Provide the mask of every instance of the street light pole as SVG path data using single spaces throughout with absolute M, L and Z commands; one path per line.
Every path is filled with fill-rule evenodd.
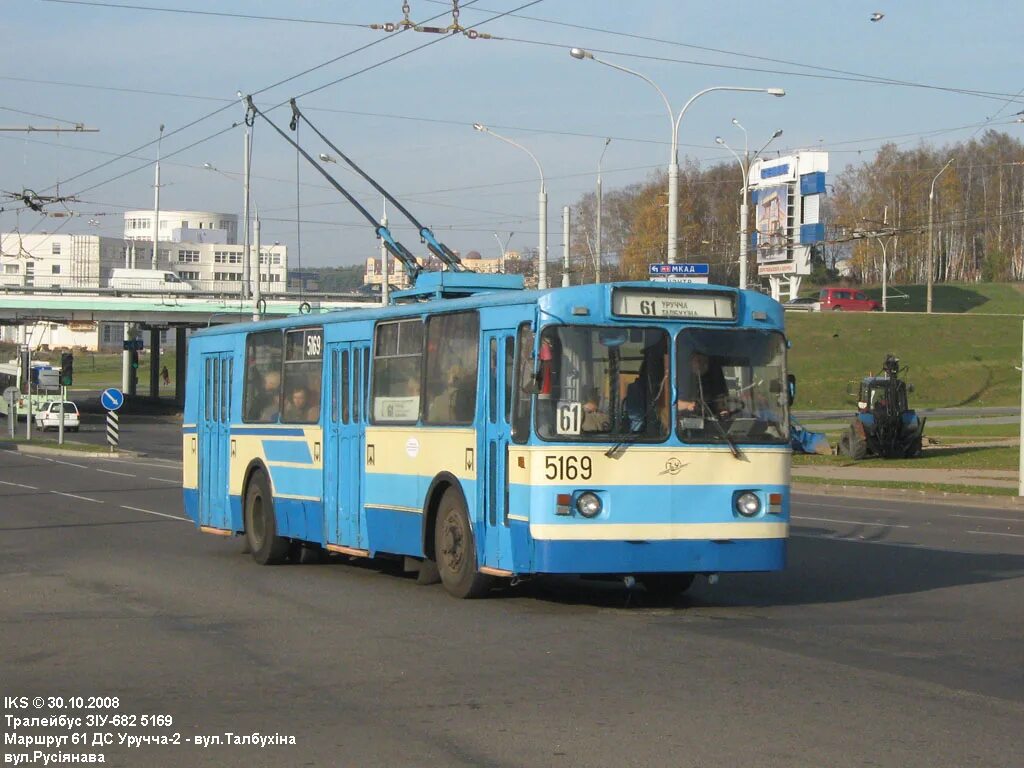
M 162 141 L 162 135 L 164 131 L 164 126 L 162 123 L 159 128 L 159 132 L 157 152 L 157 158 L 155 168 L 155 183 L 154 187 L 155 191 L 153 233 L 153 251 L 151 261 L 151 269 L 156 270 L 158 265 L 158 238 L 160 207 L 160 152 Z
M 669 180 L 669 194 L 667 260 L 671 264 L 677 262 L 678 230 L 678 180 L 679 176 L 678 155 L 678 133 L 681 120 L 693 102 L 703 95 L 715 91 L 761 92 L 780 97 L 786 95 L 783 88 L 759 88 L 728 86 L 714 86 L 700 91 L 691 97 L 675 117 L 669 101 L 662 89 L 648 77 L 636 71 L 596 57 L 590 52 L 580 48 L 572 48 L 569 52 L 572 57 L 580 60 L 589 59 L 640 78 L 655 88 L 663 100 L 668 111 L 672 133 L 671 152 L 668 172 Z
M 744 132 L 745 140 L 745 147 L 742 161 L 737 152 L 731 148 L 721 136 L 715 138 L 716 143 L 723 146 L 731 152 L 740 166 L 743 177 L 743 183 L 741 187 L 740 228 L 739 288 L 746 289 L 748 281 L 748 204 L 749 182 L 749 171 L 753 161 L 757 160 L 772 141 L 782 135 L 782 129 L 777 129 L 768 140 L 755 154 L 752 159 L 749 155 L 749 149 L 747 143 L 747 134 L 745 129 L 735 118 L 731 121 Z
M 954 162 L 951 157 L 943 167 L 933 179 L 929 194 L 928 248 L 927 253 L 927 270 L 926 313 L 932 313 L 933 309 L 933 210 L 934 188 L 939 177 Z
M 608 146 L 612 139 L 607 137 L 598 163 L 598 167 L 596 187 L 596 245 L 595 268 L 595 283 L 601 283 L 602 249 L 602 180 L 601 171 L 603 159 Z
M 508 138 L 497 133 L 480 123 L 473 123 L 474 130 L 493 136 L 527 153 L 537 166 L 540 178 L 540 189 L 538 195 L 539 238 L 538 243 L 538 289 L 547 289 L 547 204 L 548 200 L 542 167 L 535 155 L 524 146 Z

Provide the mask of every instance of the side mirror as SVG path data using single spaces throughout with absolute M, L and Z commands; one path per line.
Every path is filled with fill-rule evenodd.
M 794 374 L 788 374 L 787 377 L 788 405 L 792 406 L 795 400 L 796 392 L 796 378 Z

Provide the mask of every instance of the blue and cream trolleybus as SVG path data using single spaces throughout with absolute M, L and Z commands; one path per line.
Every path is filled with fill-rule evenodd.
M 712 285 L 636 282 L 524 291 L 520 276 L 446 271 L 427 273 L 386 307 L 360 308 L 208 329 L 190 337 L 184 422 L 184 502 L 189 516 L 205 533 L 245 536 L 257 563 L 274 564 L 316 548 L 362 557 L 399 556 L 426 581 L 436 577 L 457 597 L 482 596 L 496 583 L 540 573 L 619 576 L 662 595 L 683 591 L 698 574 L 776 571 L 785 565 L 790 503 L 789 407 L 792 399 L 781 305 L 760 293 Z

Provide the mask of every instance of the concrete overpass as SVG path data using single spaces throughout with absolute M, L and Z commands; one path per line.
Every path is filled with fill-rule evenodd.
M 43 321 L 67 325 L 74 322 L 121 322 L 137 324 L 150 332 L 150 397 L 158 397 L 160 362 L 160 330 L 175 328 L 177 349 L 186 349 L 186 329 L 236 322 L 250 322 L 254 316 L 254 304 L 251 299 L 193 292 L 173 293 L 103 289 L 8 289 L 0 290 L 0 325 L 25 325 Z M 267 318 L 299 314 L 316 314 L 348 308 L 379 306 L 379 301 L 362 294 L 274 295 L 260 303 L 261 316 Z M 175 398 L 180 405 L 184 402 L 185 354 L 176 357 Z

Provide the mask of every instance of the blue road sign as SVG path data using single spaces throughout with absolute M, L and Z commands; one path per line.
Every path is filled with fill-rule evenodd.
M 709 263 L 657 263 L 649 265 L 649 275 L 676 275 L 709 276 Z
M 129 339 L 123 341 L 123 349 L 126 351 L 137 350 L 141 351 L 144 347 L 144 343 L 143 339 Z
M 101 393 L 100 400 L 101 405 L 109 411 L 116 411 L 124 404 L 124 395 L 122 391 L 116 388 L 107 388 Z

